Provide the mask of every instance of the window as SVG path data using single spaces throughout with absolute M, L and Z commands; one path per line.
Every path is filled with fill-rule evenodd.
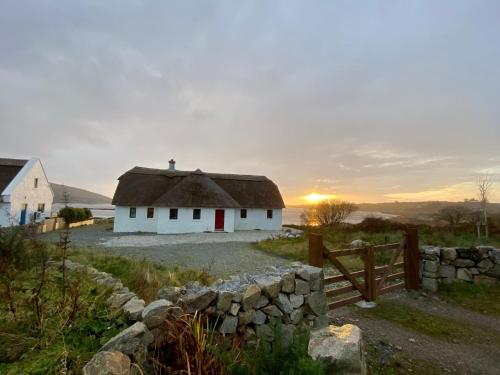
M 129 214 L 129 218 L 136 218 L 136 207 L 130 207 Z
M 247 218 L 247 209 L 241 209 L 240 212 L 240 218 L 245 219 Z
M 272 219 L 273 217 L 273 210 L 267 210 L 267 217 L 268 219 Z
M 147 209 L 147 218 L 153 218 L 154 216 L 154 208 L 151 208 L 151 207 Z
M 193 220 L 200 220 L 201 218 L 201 209 L 193 209 Z
M 34 181 L 34 188 L 38 188 L 38 178 L 35 178 Z
M 45 204 L 43 203 L 39 203 L 37 209 L 37 211 L 43 213 L 45 210 Z
M 172 208 L 170 209 L 169 218 L 171 220 L 177 220 L 178 218 L 178 209 L 176 208 Z

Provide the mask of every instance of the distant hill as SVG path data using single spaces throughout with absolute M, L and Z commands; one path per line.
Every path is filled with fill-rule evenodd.
M 437 201 L 428 201 L 426 202 L 400 202 L 378 203 L 363 203 L 357 205 L 360 210 L 369 211 L 377 211 L 389 214 L 398 215 L 402 217 L 419 219 L 424 220 L 429 220 L 441 209 L 448 206 L 464 206 L 473 211 L 479 210 L 479 202 L 459 202 Z M 488 203 L 488 211 L 492 214 L 500 213 L 500 203 Z
M 82 189 L 74 187 L 59 184 L 51 183 L 52 188 L 54 192 L 54 203 L 64 203 L 64 190 L 66 190 L 69 199 L 68 203 L 91 204 L 95 205 L 100 204 L 111 204 L 112 199 L 103 195 L 92 192 Z

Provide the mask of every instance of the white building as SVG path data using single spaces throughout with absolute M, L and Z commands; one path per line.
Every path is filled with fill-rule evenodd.
M 121 176 L 112 203 L 116 206 L 114 228 L 114 232 L 152 232 L 164 234 L 223 231 L 230 232 L 237 230 L 280 230 L 282 226 L 282 211 L 284 203 L 277 186 L 270 180 L 263 176 L 205 173 L 199 170 L 193 171 L 180 171 L 175 169 L 175 163 L 172 159 L 168 170 L 135 167 Z
M 49 182 L 39 159 L 33 158 L 29 160 L 9 159 L 0 159 L 0 227 L 28 224 L 50 216 L 53 199 L 53 192 Z

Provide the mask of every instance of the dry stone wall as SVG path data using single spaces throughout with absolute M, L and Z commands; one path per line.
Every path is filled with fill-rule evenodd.
M 420 270 L 422 283 L 422 288 L 432 291 L 437 291 L 439 284 L 442 283 L 448 284 L 457 281 L 473 282 L 477 284 L 484 284 L 491 285 L 495 284 L 500 277 L 500 250 L 489 246 L 465 247 L 443 247 L 423 246 L 420 248 L 421 256 Z

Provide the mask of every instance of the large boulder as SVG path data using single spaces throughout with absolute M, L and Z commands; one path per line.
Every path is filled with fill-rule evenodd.
M 207 290 L 202 290 L 195 293 L 188 294 L 178 299 L 178 305 L 187 313 L 193 313 L 203 310 L 209 306 L 217 297 L 217 292 L 209 289 L 205 289 Z
M 167 317 L 169 311 L 172 307 L 173 303 L 164 299 L 160 299 L 153 302 L 146 306 L 142 312 L 142 320 L 150 330 L 159 326 L 164 322 Z
M 336 374 L 360 374 L 364 375 L 367 373 L 363 350 L 363 346 L 361 330 L 356 326 L 347 323 L 346 325 L 339 327 L 331 325 L 319 330 L 312 331 L 309 343 L 308 352 L 313 359 L 321 361 L 327 366 L 329 373 Z
M 143 322 L 137 322 L 130 327 L 124 330 L 110 340 L 100 348 L 99 352 L 108 351 L 119 351 L 125 354 L 134 356 L 138 353 L 144 353 L 148 345 L 152 343 L 154 339 L 154 337 Z
M 131 362 L 129 357 L 121 352 L 115 351 L 111 352 L 103 351 L 95 354 L 91 361 L 86 364 L 83 369 L 83 375 L 130 375 L 130 370 Z

